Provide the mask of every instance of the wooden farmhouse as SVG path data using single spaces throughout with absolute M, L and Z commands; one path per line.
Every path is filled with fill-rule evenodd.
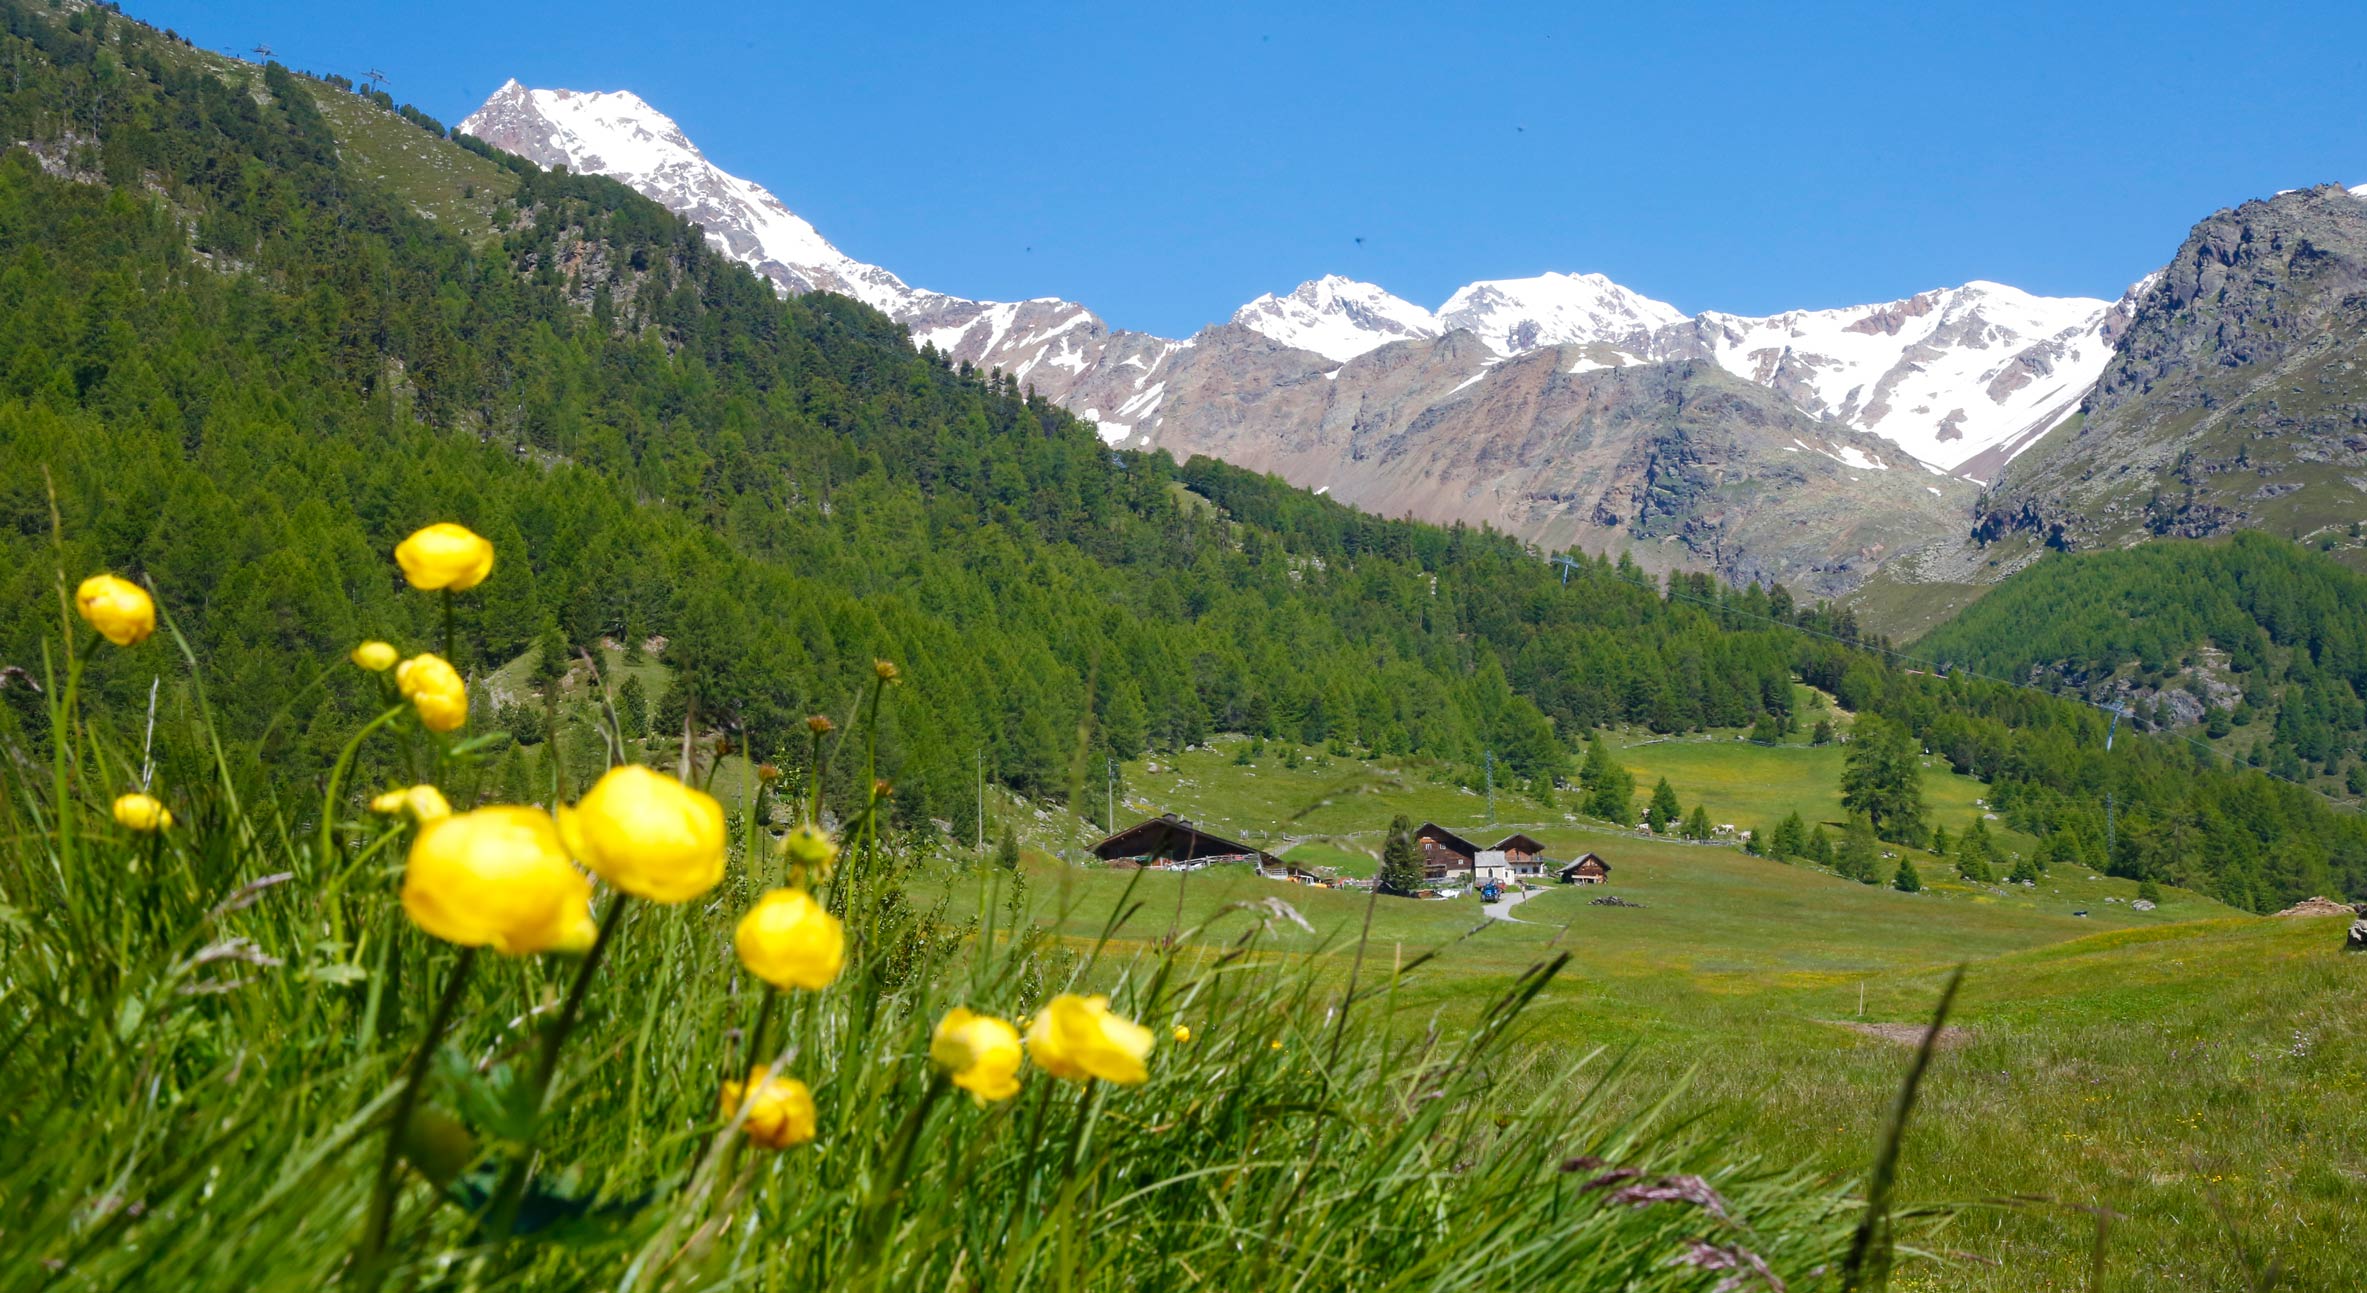
M 1609 863 L 1593 852 L 1588 852 L 1560 867 L 1557 872 L 1560 882 L 1567 884 L 1601 884 L 1607 881 L 1611 868 Z
M 1281 875 L 1290 869 L 1272 854 L 1199 829 L 1190 821 L 1167 813 L 1120 830 L 1093 846 L 1093 852 L 1104 861 L 1154 868 L 1191 869 L 1218 862 L 1246 862 Z
M 1517 833 L 1497 842 L 1493 849 L 1503 854 L 1511 875 L 1518 877 L 1540 877 L 1547 863 L 1544 845 L 1532 837 Z
M 1414 834 L 1421 853 L 1426 880 L 1434 884 L 1456 884 L 1472 878 L 1481 848 L 1470 840 L 1435 823 L 1425 821 Z
M 1513 834 L 1487 847 L 1437 824 L 1426 822 L 1416 831 L 1416 839 L 1422 853 L 1426 879 L 1435 882 L 1510 880 L 1520 877 L 1541 877 L 1550 864 L 1543 843 L 1525 834 Z

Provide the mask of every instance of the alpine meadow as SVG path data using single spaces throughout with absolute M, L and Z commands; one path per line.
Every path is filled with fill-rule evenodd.
M 2117 304 L 2028 297 L 1996 283 L 1883 317 L 2019 310 L 2013 363 L 2082 383 L 2070 396 L 1793 318 L 1790 329 L 1928 402 L 1988 383 L 1979 443 L 1888 425 L 1831 389 L 1757 379 L 1693 316 L 1589 276 L 1474 284 L 1434 314 L 1363 285 L 1265 298 L 1187 342 L 1114 331 L 1070 303 L 969 301 L 763 241 L 813 230 L 708 165 L 654 110 L 627 123 L 673 161 L 635 175 L 583 135 L 631 97 L 510 84 L 466 128 L 258 45 L 255 62 L 85 0 L 0 0 L 0 1290 L 1534 1290 L 2353 1289 L 2367 1283 L 2367 588 L 2339 460 L 2366 379 L 2332 350 L 2367 320 L 2367 200 L 2337 187 L 2246 205 L 2302 223 L 2291 282 L 2244 281 L 2314 392 L 2275 451 L 2307 466 L 2311 526 L 2238 518 L 2118 545 L 1973 534 L 1976 512 L 2105 451 L 2082 434 L 2130 339 L 2237 335 L 2174 268 Z M 1552 469 L 1527 480 L 1539 510 L 1467 515 L 1470 436 L 1525 434 Z M 2109 407 L 2110 427 L 2190 425 L 2169 377 Z M 1517 370 L 1550 353 L 1533 425 L 1509 430 Z M 2261 382 L 2302 382 L 2287 352 L 2245 354 Z M 1344 466 L 1340 491 L 1300 474 L 1312 444 Z

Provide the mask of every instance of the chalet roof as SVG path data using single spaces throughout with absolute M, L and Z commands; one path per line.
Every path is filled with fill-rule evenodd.
M 1265 863 L 1275 863 L 1277 859 L 1260 849 L 1201 830 L 1189 820 L 1167 814 L 1150 818 L 1112 834 L 1093 846 L 1093 852 L 1104 860 L 1152 856 L 1183 860 L 1210 856 L 1243 855 L 1255 856 Z
M 1547 851 L 1546 846 L 1541 842 L 1521 832 L 1506 837 L 1492 846 L 1495 850 L 1506 851 L 1520 851 L 1533 854 L 1542 854 Z
M 1413 834 L 1417 841 L 1428 838 L 1465 857 L 1475 858 L 1481 847 L 1465 837 L 1433 822 L 1424 822 Z
M 1593 852 L 1586 852 L 1557 869 L 1559 874 L 1567 874 L 1577 870 L 1590 860 L 1599 865 L 1607 875 L 1612 868 L 1609 862 Z

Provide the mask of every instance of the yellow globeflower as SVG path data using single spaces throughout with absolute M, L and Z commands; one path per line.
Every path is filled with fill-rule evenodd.
M 142 793 L 124 794 L 113 801 L 112 816 L 123 828 L 140 833 L 152 833 L 172 827 L 174 820 L 171 813 L 155 797 Z
M 752 973 L 776 987 L 818 990 L 827 986 L 840 974 L 844 959 L 844 924 L 803 889 L 775 889 L 762 896 L 739 921 L 734 940 L 739 957 Z
M 494 565 L 494 548 L 488 540 L 455 523 L 436 523 L 420 529 L 398 544 L 393 553 L 409 584 L 423 590 L 449 589 L 456 592 L 474 587 L 489 575 Z
M 400 900 L 408 916 L 427 933 L 458 945 L 491 947 L 506 954 L 520 955 L 552 950 L 577 951 L 588 947 L 597 932 L 590 912 L 591 880 L 568 862 L 552 818 L 537 807 L 497 806 L 423 821 L 410 849 Z
M 1021 1089 L 1017 1076 L 1023 1057 L 1018 1030 L 1002 1019 L 955 1006 L 939 1021 L 933 1035 L 930 1051 L 931 1060 L 948 1074 L 955 1085 L 971 1092 L 981 1102 L 1007 1100 Z
M 562 806 L 558 812 L 559 828 L 572 855 L 619 889 L 661 903 L 677 903 L 696 898 L 721 881 L 727 840 L 723 812 L 716 799 L 641 765 L 625 765 L 610 769 L 572 808 Z
M 1026 1037 L 1028 1055 L 1053 1076 L 1069 1080 L 1102 1079 L 1123 1084 L 1139 1084 L 1147 1079 L 1146 1059 L 1155 1046 L 1150 1030 L 1110 1012 L 1107 997 L 1064 994 L 1054 997 L 1036 1016 Z
M 783 837 L 778 846 L 779 851 L 789 864 L 793 881 L 807 883 L 823 883 L 828 881 L 834 871 L 838 850 L 829 834 L 813 823 L 807 822 L 796 826 Z
M 146 591 L 132 583 L 109 574 L 98 574 L 85 579 L 77 588 L 76 603 L 79 615 L 109 641 L 120 647 L 134 646 L 148 638 L 155 629 L 155 612 L 152 600 Z
M 398 651 L 391 645 L 382 641 L 373 640 L 362 643 L 350 653 L 349 658 L 355 665 L 369 672 L 383 672 L 393 667 L 398 661 Z
M 446 733 L 456 730 L 466 723 L 468 708 L 465 687 L 458 672 L 439 655 L 424 653 L 398 665 L 395 674 L 398 690 L 413 703 L 423 725 L 433 732 Z
M 1179 1023 L 1173 1027 L 1172 1032 L 1173 1040 L 1178 1043 L 1185 1043 L 1191 1040 L 1192 1033 L 1188 1026 Z
M 806 1085 L 796 1079 L 771 1076 L 767 1066 L 752 1067 L 747 1082 L 726 1081 L 721 1088 L 721 1116 L 727 1120 L 738 1117 L 743 1103 L 750 1105 L 742 1129 L 752 1142 L 777 1150 L 812 1141 L 817 1134 L 817 1114 L 812 1096 Z
M 452 815 L 449 804 L 438 788 L 429 784 L 420 784 L 386 792 L 373 798 L 370 805 L 371 811 L 382 814 L 392 814 L 409 811 L 414 818 L 423 823 Z

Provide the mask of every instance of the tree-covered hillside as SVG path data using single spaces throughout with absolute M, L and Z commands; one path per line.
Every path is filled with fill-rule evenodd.
M 653 653 L 672 685 L 652 700 L 661 730 L 692 728 L 796 768 L 808 712 L 841 710 L 874 656 L 900 661 L 913 693 L 893 714 L 880 756 L 903 824 L 973 821 L 977 770 L 1029 796 L 1077 798 L 1103 761 L 1235 730 L 1477 768 L 1486 753 L 1542 796 L 1592 726 L 1626 722 L 1665 731 L 1788 720 L 1795 674 L 1904 723 L 2049 829 L 2080 837 L 2108 785 L 2124 814 L 2114 869 L 2175 879 L 2254 907 L 2313 889 L 2367 891 L 2367 834 L 2316 799 L 2155 746 L 2106 758 L 2093 711 L 2026 692 L 1914 677 L 1850 646 L 1790 631 L 1799 621 L 1853 640 L 1853 626 L 1782 593 L 1677 576 L 1663 592 L 1623 563 L 1584 562 L 1568 579 L 1504 536 L 1377 519 L 1213 462 L 1109 452 L 1088 428 L 997 375 L 957 371 L 865 306 L 823 295 L 789 299 L 711 252 L 697 230 L 618 185 L 492 156 L 515 186 L 470 189 L 490 212 L 478 234 L 433 218 L 330 128 L 355 111 L 464 158 L 422 115 L 397 118 L 325 82 L 221 60 L 99 9 L 0 4 L 0 125 L 18 142 L 0 160 L 0 672 L 0 723 L 37 747 L 41 625 L 55 623 L 57 573 L 107 569 L 152 583 L 197 660 L 235 762 L 264 787 L 284 768 L 321 768 L 375 701 L 363 676 L 319 665 L 366 635 L 424 646 L 442 631 L 431 606 L 400 594 L 384 554 L 416 525 L 454 519 L 491 538 L 502 556 L 483 595 L 462 600 L 459 655 L 477 681 L 525 652 L 554 663 L 606 640 Z M 156 672 L 146 660 L 102 656 L 89 680 L 116 712 L 135 712 Z M 158 726 L 165 759 L 196 757 L 187 689 L 167 677 Z M 529 696 L 498 712 L 481 686 L 472 730 L 547 739 Z M 64 551 L 51 551 L 51 481 Z
M 2317 779 L 2323 789 L 2356 797 L 2367 790 L 2367 577 L 2282 539 L 2245 531 L 2224 544 L 2154 543 L 2127 550 L 2052 556 L 2009 581 L 1923 641 L 1917 653 L 1999 676 L 2026 679 L 2098 700 L 2127 699 L 2139 723 L 2222 744 L 2239 757 L 2294 780 Z

